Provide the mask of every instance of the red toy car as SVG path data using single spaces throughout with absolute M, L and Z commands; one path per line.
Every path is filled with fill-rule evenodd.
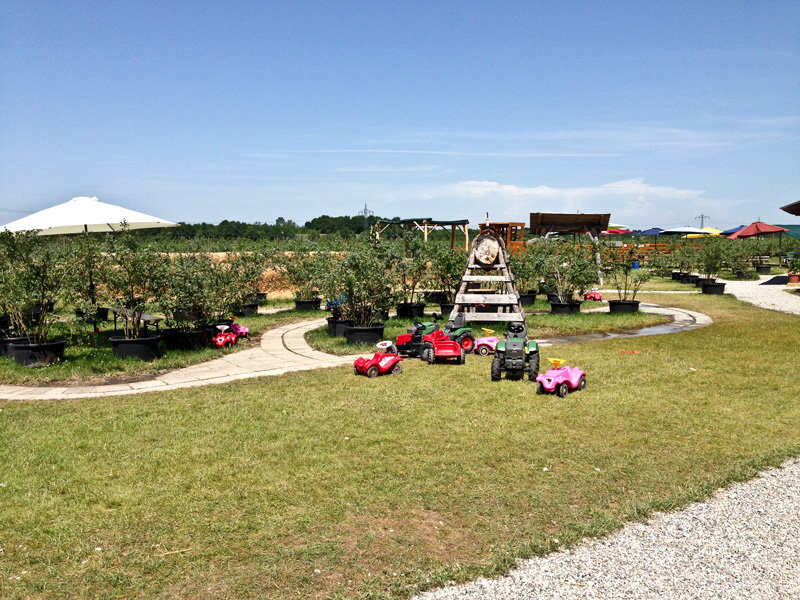
M 388 348 L 393 344 L 387 340 L 376 345 L 384 351 L 375 353 L 372 357 L 360 357 L 355 360 L 354 365 L 354 375 L 365 375 L 370 378 L 373 378 L 383 374 L 400 374 L 402 371 L 402 364 L 403 358 L 396 354 L 384 352 Z
M 562 398 L 566 397 L 570 389 L 580 391 L 584 390 L 586 386 L 586 372 L 577 367 L 568 367 L 565 360 L 552 358 L 547 359 L 556 367 L 549 370 L 545 373 L 537 376 L 537 394 L 553 393 Z
M 444 331 L 438 330 L 424 336 L 422 348 L 420 356 L 430 364 L 434 364 L 439 359 L 446 359 L 455 358 L 457 364 L 465 364 L 466 352 L 462 345 L 448 337 Z
M 602 295 L 597 288 L 592 288 L 592 290 L 584 293 L 584 300 L 602 301 Z
M 228 330 L 230 326 L 224 325 L 218 325 L 217 327 L 220 331 L 216 335 L 211 338 L 211 343 L 217 347 L 217 348 L 230 347 L 237 344 L 239 335 Z

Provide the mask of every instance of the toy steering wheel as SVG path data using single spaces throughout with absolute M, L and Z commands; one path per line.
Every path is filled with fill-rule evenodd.
M 382 341 L 377 343 L 376 345 L 378 348 L 385 349 L 389 348 L 392 344 L 392 342 L 387 340 L 386 341 Z

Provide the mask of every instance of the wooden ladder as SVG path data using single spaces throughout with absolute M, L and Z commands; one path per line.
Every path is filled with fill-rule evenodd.
M 508 265 L 508 257 L 503 240 L 489 227 L 484 227 L 473 243 L 465 273 L 461 280 L 459 290 L 456 296 L 454 308 L 449 317 L 449 322 L 459 327 L 468 321 L 502 322 L 525 321 L 525 316 L 515 284 L 513 275 Z M 495 243 L 500 247 L 492 263 L 481 262 L 477 257 L 480 245 Z M 477 305 L 488 305 L 492 310 L 480 307 L 484 312 L 478 312 Z M 489 283 L 489 288 L 483 287 Z

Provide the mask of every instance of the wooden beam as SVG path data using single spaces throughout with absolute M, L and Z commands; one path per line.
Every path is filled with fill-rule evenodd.
M 465 321 L 490 322 L 505 322 L 524 321 L 525 319 L 524 313 L 489 313 L 467 312 L 463 312 Z
M 456 294 L 455 304 L 479 304 L 502 305 L 516 305 L 520 299 L 514 294 Z
M 473 282 L 508 282 L 513 281 L 513 276 L 485 275 L 466 275 L 462 277 L 462 281 Z

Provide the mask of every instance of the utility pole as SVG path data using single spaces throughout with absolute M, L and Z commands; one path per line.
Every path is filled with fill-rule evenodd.
M 702 214 L 701 215 L 694 218 L 699 219 L 700 219 L 701 223 L 701 230 L 704 226 L 704 220 L 706 219 L 710 219 L 710 216 Z
M 374 216 L 374 212 L 369 210 L 366 203 L 365 204 L 363 211 L 359 211 L 358 214 L 364 217 L 364 232 L 368 231 L 369 226 L 368 217 L 370 216 Z

